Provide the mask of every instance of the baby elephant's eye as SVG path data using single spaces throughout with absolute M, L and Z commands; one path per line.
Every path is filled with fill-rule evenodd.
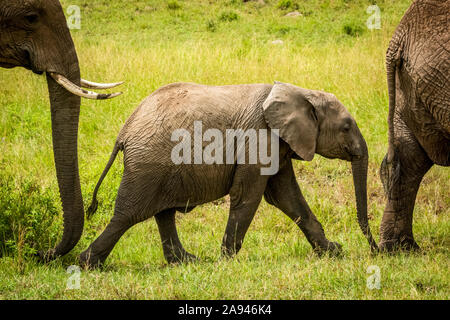
M 349 123 L 345 123 L 341 128 L 342 132 L 347 133 L 349 132 L 351 127 Z
M 349 118 L 345 118 L 341 126 L 341 131 L 345 133 L 348 133 L 350 131 L 352 124 L 352 120 Z

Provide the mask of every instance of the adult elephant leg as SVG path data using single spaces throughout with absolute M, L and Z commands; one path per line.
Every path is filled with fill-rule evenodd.
M 416 196 L 423 177 L 433 164 L 417 141 L 404 124 L 398 123 L 396 131 L 400 134 L 395 138 L 393 162 L 388 165 L 386 155 L 383 161 L 380 169 L 380 173 L 387 197 L 387 203 L 384 212 L 380 228 L 380 250 L 391 251 L 401 248 L 407 250 L 411 250 L 419 248 L 413 237 L 412 225 L 413 221 L 413 213 Z
M 222 255 L 230 257 L 238 253 L 241 248 L 246 233 L 255 214 L 263 195 L 264 190 L 269 176 L 261 176 L 259 167 L 248 165 L 237 166 L 230 192 L 230 208 L 229 217 L 222 245 Z
M 282 211 L 296 223 L 305 235 L 314 250 L 320 252 L 329 251 L 337 253 L 342 249 L 339 243 L 329 241 L 326 237 L 322 226 L 315 216 L 312 212 L 302 194 L 296 180 L 291 161 L 288 161 L 275 176 L 271 177 L 268 182 L 264 194 L 265 199 L 269 204 L 273 205 Z
M 175 219 L 176 209 L 169 209 L 158 213 L 155 216 L 161 238 L 163 249 L 164 255 L 168 263 L 176 263 L 192 261 L 198 260 L 197 257 L 187 252 L 183 247 L 179 239 L 176 227 Z

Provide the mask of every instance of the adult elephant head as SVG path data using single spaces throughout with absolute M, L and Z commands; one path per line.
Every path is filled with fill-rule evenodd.
M 51 106 L 52 132 L 54 157 L 60 194 L 64 215 L 64 230 L 62 239 L 58 245 L 43 256 L 48 259 L 63 255 L 70 251 L 76 244 L 81 236 L 84 222 L 84 211 L 79 179 L 77 149 L 77 140 L 80 105 L 80 97 L 95 99 L 108 99 L 116 96 L 121 93 L 107 94 L 99 94 L 82 89 L 80 86 L 103 89 L 113 87 L 121 83 L 102 85 L 80 79 L 80 72 L 78 60 L 74 44 L 71 37 L 61 5 L 57 0 L 1 0 L 0 5 L 0 67 L 7 68 L 22 66 L 38 74 L 46 73 Z

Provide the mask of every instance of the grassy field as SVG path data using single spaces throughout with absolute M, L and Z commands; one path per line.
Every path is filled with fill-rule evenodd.
M 316 256 L 301 231 L 282 213 L 263 201 L 248 232 L 242 249 L 234 260 L 223 260 L 220 256 L 220 246 L 228 215 L 227 198 L 198 207 L 190 214 L 177 216 L 180 237 L 186 249 L 200 257 L 201 262 L 170 267 L 165 263 L 155 220 L 151 219 L 132 228 L 121 239 L 101 270 L 81 271 L 79 289 L 71 290 L 66 288 L 70 275 L 65 271 L 105 227 L 112 215 L 114 202 L 123 169 L 122 161 L 117 160 L 102 186 L 98 213 L 91 221 L 87 221 L 82 239 L 69 255 L 45 265 L 39 264 L 30 255 L 37 249 L 52 247 L 62 234 L 62 218 L 52 152 L 49 104 L 45 79 L 22 69 L 0 69 L 0 236 L 2 255 L 0 259 L 0 299 L 446 299 L 450 297 L 449 278 L 450 232 L 450 170 L 435 166 L 425 177 L 418 195 L 414 216 L 414 235 L 423 250 L 419 253 L 370 256 L 368 245 L 357 224 L 350 163 L 317 157 L 311 162 L 294 162 L 298 181 L 311 208 L 323 225 L 328 238 L 343 245 L 344 253 L 340 258 Z M 79 137 L 79 159 L 82 190 L 86 208 L 89 204 L 93 189 L 110 155 L 116 136 L 124 122 L 143 98 L 162 85 L 182 81 L 210 84 L 271 83 L 275 80 L 292 83 L 302 87 L 333 92 L 354 116 L 369 146 L 370 162 L 368 183 L 370 224 L 376 240 L 385 201 L 378 173 L 379 166 L 387 148 L 387 92 L 384 61 L 385 52 L 392 33 L 411 1 L 309 0 L 250 2 L 219 0 L 174 1 L 62 0 L 63 8 L 76 4 L 81 8 L 81 30 L 72 30 L 84 79 L 107 82 L 125 80 L 124 95 L 111 101 L 82 101 Z M 370 31 L 365 24 L 370 15 L 365 9 L 374 2 L 381 8 L 381 29 Z M 381 289 L 369 289 L 365 283 L 371 274 L 366 269 L 373 265 L 380 267 Z M 303 14 L 298 17 L 285 17 L 286 13 L 297 10 Z M 272 44 L 273 40 L 282 40 L 283 44 Z

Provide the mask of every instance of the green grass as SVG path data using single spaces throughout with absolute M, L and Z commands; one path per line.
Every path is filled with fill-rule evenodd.
M 343 245 L 344 253 L 341 258 L 317 257 L 301 232 L 286 216 L 266 203 L 262 203 L 248 232 L 241 252 L 232 260 L 220 259 L 220 245 L 226 224 L 228 208 L 226 199 L 198 207 L 191 213 L 177 216 L 180 237 L 187 250 L 199 256 L 200 263 L 168 267 L 164 259 L 155 220 L 151 219 L 130 229 L 117 244 L 102 270 L 81 272 L 81 290 L 67 290 L 67 267 L 76 263 L 77 256 L 98 236 L 112 216 L 115 197 L 123 168 L 120 155 L 101 187 L 99 211 L 92 221 L 87 221 L 82 239 L 70 254 L 44 266 L 30 258 L 30 250 L 52 247 L 62 233 L 62 219 L 51 145 L 51 129 L 48 96 L 45 79 L 22 69 L 5 70 L 0 69 L 0 179 L 0 208 L 10 216 L 26 216 L 28 225 L 15 227 L 16 237 L 0 259 L 0 299 L 319 299 L 449 299 L 450 174 L 447 168 L 435 167 L 426 175 L 418 195 L 414 216 L 414 231 L 416 239 L 423 249 L 422 253 L 370 256 L 368 245 L 357 225 L 350 164 L 342 161 L 331 161 L 318 156 L 311 162 L 294 162 L 298 181 L 311 208 L 323 225 L 327 236 Z M 292 83 L 303 87 L 333 92 L 355 117 L 369 146 L 370 160 L 368 188 L 370 224 L 376 239 L 385 202 L 377 171 L 387 148 L 387 93 L 384 60 L 385 51 L 394 29 L 411 1 L 378 1 L 382 15 L 382 29 L 370 31 L 365 27 L 367 6 L 373 2 L 358 0 L 265 1 L 265 6 L 257 2 L 225 1 L 111 1 L 63 0 L 64 9 L 75 3 L 81 7 L 82 29 L 72 31 L 79 57 L 83 77 L 95 81 L 111 82 L 125 79 L 124 95 L 111 101 L 82 101 L 79 137 L 79 159 L 82 189 L 86 208 L 90 202 L 92 191 L 108 159 L 118 132 L 125 121 L 143 98 L 162 85 L 180 81 L 189 81 L 207 84 L 271 83 L 275 80 Z M 369 290 L 366 285 L 369 265 L 377 265 L 381 272 L 381 290 Z M 37 221 L 48 228 L 31 233 L 40 243 L 28 240 L 26 230 Z M 299 17 L 285 17 L 286 13 L 295 9 L 303 14 Z M 276 39 L 284 40 L 282 45 L 271 44 Z

